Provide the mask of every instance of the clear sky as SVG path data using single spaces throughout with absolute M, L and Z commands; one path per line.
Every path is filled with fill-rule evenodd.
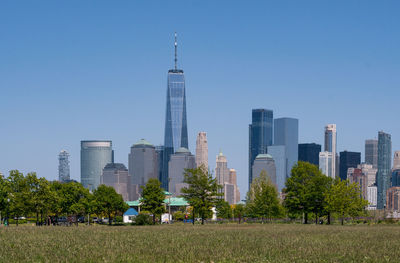
M 186 81 L 188 122 L 190 151 L 195 152 L 195 140 L 198 131 L 207 131 L 209 146 L 209 163 L 213 169 L 220 148 L 227 157 L 229 167 L 237 169 L 239 186 L 243 198 L 247 190 L 248 176 L 248 125 L 251 121 L 251 108 L 266 108 L 274 110 L 274 117 L 294 117 L 300 120 L 299 142 L 314 142 L 322 144 L 324 124 L 336 123 L 338 131 L 338 151 L 347 150 L 364 152 L 364 139 L 377 137 L 379 129 L 392 134 L 393 150 L 400 149 L 400 125 L 398 109 L 400 94 L 400 1 L 294 1 L 99 1 L 24 1 L 2 0 L 0 4 L 0 171 L 6 175 L 10 169 L 18 169 L 25 173 L 33 171 L 51 180 L 58 177 L 58 154 L 63 148 L 71 154 L 71 178 L 80 180 L 80 141 L 87 139 L 108 139 L 113 141 L 116 162 L 127 164 L 128 153 L 132 144 L 143 138 L 157 145 L 163 143 L 166 100 L 167 70 L 173 67 L 173 33 L 177 30 L 179 44 L 178 65 L 185 71 Z

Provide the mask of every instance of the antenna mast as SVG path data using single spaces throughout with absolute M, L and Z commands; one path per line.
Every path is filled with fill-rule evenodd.
M 176 31 L 174 36 L 175 36 L 174 48 L 175 46 L 175 60 L 174 58 L 175 64 L 175 70 L 177 70 L 177 34 Z

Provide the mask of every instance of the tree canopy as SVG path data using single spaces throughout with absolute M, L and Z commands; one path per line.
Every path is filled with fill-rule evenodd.
M 164 190 L 161 188 L 161 184 L 159 180 L 155 179 L 151 178 L 153 179 L 149 179 L 148 183 L 143 187 L 142 186 L 143 191 L 142 192 L 141 205 L 142 209 L 151 212 L 153 216 L 153 224 L 155 224 L 155 222 L 156 216 L 161 215 L 165 210 L 164 202 L 165 198 Z

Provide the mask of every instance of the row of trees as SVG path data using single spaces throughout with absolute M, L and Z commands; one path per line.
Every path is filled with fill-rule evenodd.
M 76 182 L 62 183 L 55 181 L 50 182 L 44 178 L 38 178 L 36 173 L 29 173 L 25 176 L 17 170 L 12 170 L 8 177 L 0 176 L 0 211 L 3 217 L 11 217 L 15 218 L 18 225 L 18 219 L 23 216 L 35 216 L 37 225 L 43 224 L 44 220 L 51 216 L 57 219 L 60 216 L 75 216 L 75 218 L 91 214 L 95 214 L 99 216 L 106 216 L 110 219 L 109 224 L 114 216 L 122 213 L 129 208 L 123 200 L 121 195 L 117 194 L 114 188 L 103 185 L 100 186 L 92 193 L 81 184 Z

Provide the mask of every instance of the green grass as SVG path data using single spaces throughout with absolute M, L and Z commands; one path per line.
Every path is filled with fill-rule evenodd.
M 400 251 L 398 247 L 400 240 L 400 226 L 392 225 L 379 225 L 369 226 L 365 225 L 345 226 L 267 224 L 263 225 L 197 225 L 129 226 L 111 227 L 105 226 L 51 227 L 15 226 L 6 228 L 0 226 L 0 262 L 400 262 Z

